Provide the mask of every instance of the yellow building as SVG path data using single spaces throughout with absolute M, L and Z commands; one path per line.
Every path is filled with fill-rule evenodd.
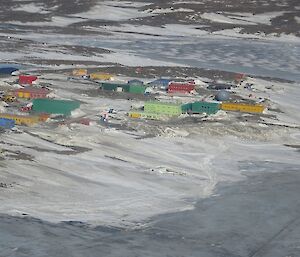
M 95 73 L 91 73 L 90 75 L 90 79 L 95 80 L 111 80 L 112 77 L 113 79 L 113 75 L 112 75 L 108 73 L 104 73 L 99 72 Z
M 40 117 L 39 116 L 35 116 L 19 115 L 3 113 L 0 113 L 0 118 L 5 118 L 14 120 L 16 125 L 22 125 L 31 126 L 36 124 L 39 123 L 40 119 Z
M 137 112 L 129 112 L 128 115 L 130 118 L 141 118 L 142 117 L 141 113 Z
M 261 113 L 264 111 L 265 107 L 262 105 L 255 105 L 239 103 L 222 103 L 220 107 L 222 110 L 229 111 L 237 111 L 241 112 L 256 113 Z
M 72 75 L 75 76 L 86 76 L 88 73 L 87 69 L 75 69 L 72 71 Z
M 170 117 L 169 115 L 154 113 L 142 112 L 132 111 L 134 112 L 129 112 L 128 115 L 130 118 L 141 119 L 160 120 L 163 120 L 171 118 Z

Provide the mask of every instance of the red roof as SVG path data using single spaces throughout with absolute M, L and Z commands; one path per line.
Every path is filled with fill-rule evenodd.
M 29 75 L 19 75 L 19 84 L 32 84 L 32 82 L 38 79 L 37 76 Z
M 168 92 L 190 92 L 195 89 L 195 85 L 190 83 L 176 83 L 172 82 L 174 83 L 170 83 L 168 87 Z

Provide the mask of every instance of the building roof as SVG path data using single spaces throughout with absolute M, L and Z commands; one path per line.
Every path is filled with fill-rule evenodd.
M 181 106 L 181 104 L 177 103 L 166 102 L 152 101 L 148 101 L 144 103 L 147 104 L 154 104 L 158 105 L 173 106 Z
M 46 88 L 42 88 L 30 87 L 23 87 L 25 88 L 20 88 L 15 90 L 15 92 L 22 92 L 37 93 L 46 93 L 50 92 L 50 90 Z
M 144 82 L 140 80 L 136 79 L 131 79 L 133 80 L 129 80 L 128 83 L 128 84 L 132 84 L 136 85 L 136 84 L 140 85 L 144 85 Z

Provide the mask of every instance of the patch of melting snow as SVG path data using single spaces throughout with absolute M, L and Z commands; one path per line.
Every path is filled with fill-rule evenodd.
M 262 24 L 271 25 L 271 20 L 279 16 L 281 16 L 286 12 L 280 11 L 282 12 L 267 12 L 259 14 L 247 13 L 240 13 L 236 12 L 232 13 L 224 13 L 230 18 L 234 20 L 240 21 L 244 21 L 256 24 Z
M 233 19 L 224 15 L 216 13 L 203 13 L 203 14 L 199 16 L 203 19 L 209 20 L 213 22 L 222 23 L 234 24 L 247 25 L 254 25 L 257 23 L 246 21 Z
M 284 12 L 270 12 L 260 14 L 246 13 L 228 13 L 226 12 L 222 13 L 205 13 L 199 16 L 204 19 L 210 20 L 213 22 L 221 23 L 225 23 L 241 25 L 251 25 L 262 24 L 271 25 L 271 21 L 274 17 L 275 18 L 284 14 Z
M 51 16 L 51 21 L 37 22 L 27 22 L 11 21 L 10 23 L 12 24 L 19 25 L 38 26 L 65 27 L 75 23 L 83 21 L 83 18 L 64 16 L 53 16 L 52 18 Z
M 44 8 L 45 7 L 39 4 L 31 3 L 27 3 L 29 4 L 24 4 L 14 8 L 15 11 L 22 11 L 30 13 L 37 13 L 46 14 L 50 12 Z
M 194 10 L 186 8 L 177 8 L 171 7 L 169 8 L 162 8 L 152 9 L 148 9 L 144 11 L 145 13 L 158 14 L 170 13 L 183 12 L 194 12 Z

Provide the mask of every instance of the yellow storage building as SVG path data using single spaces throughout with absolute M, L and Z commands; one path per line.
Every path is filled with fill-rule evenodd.
M 108 73 L 96 72 L 98 73 L 91 73 L 90 75 L 90 79 L 95 80 L 112 80 L 110 79 L 114 76 Z
M 72 71 L 72 75 L 75 76 L 86 76 L 88 73 L 87 69 L 75 69 Z
M 222 103 L 220 106 L 222 110 L 229 111 L 237 111 L 241 112 L 256 113 L 261 113 L 264 111 L 265 107 L 262 105 L 255 105 L 239 103 Z
M 129 112 L 128 116 L 131 118 L 141 118 L 142 114 L 141 116 L 141 113 L 137 112 Z
M 40 119 L 40 117 L 39 116 L 19 115 L 3 113 L 0 113 L 0 118 L 5 118 L 14 120 L 16 125 L 22 125 L 31 126 L 36 124 L 39 123 Z

